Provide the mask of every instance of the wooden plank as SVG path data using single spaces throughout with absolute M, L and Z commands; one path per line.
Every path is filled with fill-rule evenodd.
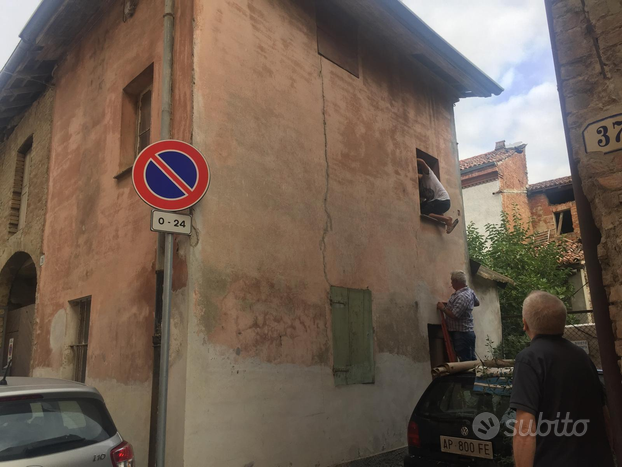
M 349 330 L 349 318 L 348 293 L 347 289 L 339 287 L 331 287 L 330 292 L 330 297 L 332 317 L 333 351 L 333 369 L 335 385 L 338 386 L 348 384 L 348 375 L 350 371 L 350 353 Z
M 317 8 L 317 32 L 318 50 L 319 54 L 359 78 L 359 72 L 358 24 L 352 18 L 333 3 L 325 0 L 316 2 Z

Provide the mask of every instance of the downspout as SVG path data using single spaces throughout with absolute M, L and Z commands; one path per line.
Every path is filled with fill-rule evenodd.
M 622 382 L 609 310 L 608 297 L 603 283 L 602 268 L 598 258 L 597 247 L 601 240 L 601 235 L 595 223 L 589 202 L 583 190 L 580 176 L 577 165 L 574 159 L 569 127 L 566 117 L 567 113 L 559 62 L 554 26 L 551 1 L 546 0 L 545 3 L 558 88 L 568 155 L 572 178 L 577 210 L 581 231 L 586 267 L 592 300 L 597 336 L 605 380 L 605 386 L 611 418 L 613 448 L 618 462 L 622 461 Z
M 165 449 L 165 440 L 166 426 L 158 427 L 156 421 L 158 412 L 166 407 L 166 401 L 160 401 L 158 395 L 159 391 L 162 360 L 161 355 L 161 327 L 163 296 L 164 242 L 164 234 L 158 233 L 156 260 L 156 307 L 153 342 L 154 352 L 152 386 L 152 401 L 150 434 L 148 467 L 155 467 L 158 454 L 163 458 Z M 162 70 L 161 117 L 160 140 L 166 140 L 171 138 L 173 79 L 173 65 L 175 18 L 175 0 L 164 0 L 164 10 Z M 163 439 L 158 440 L 158 432 L 165 434 Z

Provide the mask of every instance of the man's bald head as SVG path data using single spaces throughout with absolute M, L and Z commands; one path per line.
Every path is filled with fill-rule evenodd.
M 546 334 L 550 335 L 563 334 L 566 323 L 567 311 L 563 302 L 557 297 L 549 293 L 541 291 L 534 291 L 523 301 L 523 319 L 526 323 L 529 329 L 535 334 Z

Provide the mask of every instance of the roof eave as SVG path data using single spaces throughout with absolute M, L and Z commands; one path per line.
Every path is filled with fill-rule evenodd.
M 400 0 L 381 0 L 407 28 L 416 34 L 421 36 L 427 43 L 441 55 L 445 57 L 449 62 L 472 79 L 482 87 L 483 93 L 477 93 L 473 92 L 465 97 L 489 97 L 492 95 L 500 95 L 505 89 L 501 86 L 478 67 L 458 51 L 437 33 Z

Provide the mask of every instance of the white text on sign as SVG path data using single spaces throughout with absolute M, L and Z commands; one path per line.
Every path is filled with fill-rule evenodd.
M 597 121 L 592 123 L 588 124 L 583 132 L 583 136 L 586 152 L 602 152 L 607 153 L 622 150 L 622 114 L 618 114 Z
M 151 230 L 158 232 L 183 234 L 184 235 L 191 235 L 192 221 L 192 217 L 189 215 L 158 211 L 153 210 L 151 218 Z

